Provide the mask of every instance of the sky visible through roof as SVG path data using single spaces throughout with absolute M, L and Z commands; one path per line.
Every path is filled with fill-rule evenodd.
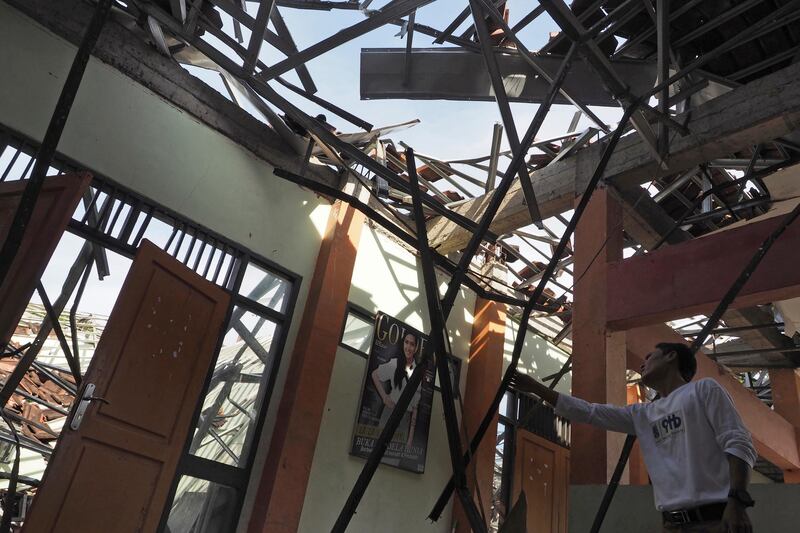
M 393 25 L 386 25 L 330 51 L 308 62 L 307 67 L 319 90 L 318 96 L 372 123 L 378 127 L 420 118 L 421 123 L 407 130 L 389 135 L 392 140 L 405 142 L 420 152 L 444 159 L 472 157 L 489 154 L 493 123 L 501 121 L 496 103 L 467 101 L 359 100 L 359 57 L 361 48 L 405 47 L 406 40 L 397 36 L 400 28 Z M 361 12 L 352 10 L 319 11 L 281 8 L 281 13 L 300 51 L 365 18 Z M 437 0 L 419 9 L 416 16 L 417 23 L 443 29 L 469 4 L 464 0 Z M 557 32 L 557 25 L 546 15 L 541 15 L 518 35 L 530 50 L 537 50 L 548 41 L 550 32 Z M 565 133 L 576 109 L 570 105 L 554 105 L 537 137 L 544 139 Z M 329 121 L 342 132 L 356 132 L 357 128 L 274 83 L 273 87 L 308 114 L 324 113 Z M 524 133 L 538 108 L 537 104 L 512 104 L 512 109 L 520 136 Z M 528 0 L 509 0 L 510 22 L 512 26 L 534 7 Z M 267 65 L 274 64 L 285 57 L 265 42 L 259 58 Z M 201 73 L 197 67 L 189 69 L 227 96 L 219 77 L 213 73 Z M 614 124 L 622 113 L 618 108 L 592 108 L 604 120 Z M 413 41 L 414 47 L 438 47 L 454 45 L 433 45 L 431 37 L 416 33 Z M 246 2 L 247 12 L 255 18 L 259 3 Z M 233 35 L 231 18 L 224 14 L 225 32 Z M 284 77 L 300 86 L 295 72 L 291 71 Z M 582 129 L 590 125 L 590 121 L 583 116 L 577 128 Z M 378 9 L 388 2 L 374 2 L 369 8 Z M 246 44 L 249 38 L 248 28 L 242 28 Z M 456 34 L 468 28 L 468 19 Z M 504 138 L 503 149 L 508 149 L 508 143 Z
M 414 127 L 391 133 L 386 136 L 397 144 L 402 141 L 419 153 L 445 160 L 468 158 L 489 155 L 493 125 L 500 120 L 498 105 L 493 102 L 433 100 L 361 100 L 359 81 L 361 48 L 404 48 L 407 41 L 399 36 L 400 28 L 393 25 L 386 25 L 336 48 L 310 61 L 306 65 L 318 88 L 318 96 L 380 127 L 417 119 L 421 122 Z M 280 8 L 283 17 L 300 51 L 363 19 L 364 15 L 358 11 L 345 10 L 321 11 Z M 466 0 L 438 0 L 419 9 L 416 15 L 416 23 L 443 29 L 469 4 Z M 571 105 L 553 105 L 536 139 L 552 138 L 566 133 L 577 109 Z M 517 34 L 529 50 L 536 51 L 549 41 L 550 34 L 559 31 L 556 25 L 545 13 Z M 329 122 L 345 133 L 358 132 L 357 128 L 277 84 L 271 84 L 283 96 L 310 115 L 325 114 Z M 523 135 L 538 108 L 538 104 L 511 103 L 511 106 L 519 136 Z M 509 241 L 517 245 L 529 260 L 546 262 L 549 258 L 548 246 L 540 243 L 534 248 L 515 237 Z M 227 97 L 228 93 L 217 73 L 196 67 L 184 67 Z M 508 0 L 509 23 L 512 27 L 534 7 L 528 1 Z M 592 107 L 592 111 L 613 128 L 623 112 L 617 107 Z M 275 64 L 286 56 L 264 42 L 259 59 L 266 65 Z M 571 276 L 563 270 L 557 279 L 561 286 L 549 284 L 558 297 L 572 284 Z M 415 32 L 413 47 L 443 47 L 433 44 L 431 37 Z M 545 222 L 557 236 L 563 232 L 565 226 L 554 218 Z M 224 32 L 234 35 L 232 18 L 223 13 Z M 460 179 L 460 185 L 475 195 L 482 194 L 482 190 Z M 250 16 L 256 17 L 259 4 L 247 1 L 246 8 Z M 223 51 L 226 46 L 206 33 L 205 40 Z M 578 132 L 593 124 L 584 115 L 577 124 Z M 459 169 L 483 181 L 485 177 L 466 167 Z M 301 85 L 295 71 L 285 74 L 289 81 Z M 468 18 L 454 34 L 459 35 L 471 25 Z M 525 231 L 544 236 L 543 232 L 530 225 Z M 504 170 L 510 159 L 501 158 L 499 170 Z M 241 28 L 246 45 L 250 35 L 247 28 Z M 387 2 L 373 2 L 371 9 L 383 7 Z M 501 150 L 510 149 L 504 133 Z M 513 268 L 517 271 L 524 266 L 518 261 Z M 440 183 L 442 188 L 455 190 Z M 231 50 L 230 57 L 238 59 Z
M 406 41 L 398 35 L 401 28 L 393 25 L 386 25 L 334 49 L 308 62 L 307 67 L 318 88 L 318 96 L 380 127 L 420 119 L 419 125 L 387 135 L 396 143 L 403 141 L 421 153 L 443 159 L 455 159 L 481 156 L 489 154 L 493 125 L 501 120 L 496 102 L 467 101 L 360 100 L 359 76 L 360 49 L 387 47 L 404 48 Z M 281 8 L 281 13 L 300 51 L 365 18 L 361 11 L 349 10 L 322 11 Z M 82 310 L 107 316 L 127 271 L 130 261 L 118 256 L 111 258 L 112 275 L 100 284 L 94 274 L 82 303 Z M 68 234 L 60 245 L 43 279 L 51 298 L 58 294 L 63 279 L 80 246 L 79 239 Z M 438 0 L 418 9 L 416 22 L 443 30 L 468 4 L 466 0 Z M 565 134 L 577 108 L 570 105 L 553 105 L 537 137 L 545 139 Z M 558 31 L 555 23 L 545 13 L 517 35 L 530 50 L 536 51 L 549 40 L 550 33 Z M 321 113 L 339 130 L 347 133 L 360 131 L 356 127 L 277 84 L 273 88 L 311 116 Z M 521 137 L 538 109 L 538 104 L 511 103 L 511 108 Z M 224 95 L 229 96 L 218 73 L 197 67 L 184 67 Z M 509 0 L 510 26 L 514 24 L 534 7 L 530 1 Z M 593 111 L 612 127 L 622 114 L 619 108 L 592 107 Z M 265 42 L 259 58 L 268 66 L 286 57 Z M 530 260 L 547 261 L 546 255 L 519 242 L 521 250 Z M 415 47 L 442 47 L 433 43 L 431 37 L 416 32 L 413 43 Z M 222 12 L 225 33 L 234 35 L 232 19 Z M 205 40 L 224 52 L 226 46 L 206 32 Z M 547 225 L 559 236 L 565 226 L 551 219 Z M 256 17 L 259 3 L 247 2 L 246 9 L 251 16 Z M 568 287 L 572 285 L 571 276 L 563 272 L 557 281 Z M 592 124 L 583 116 L 576 128 L 581 131 Z M 300 85 L 295 71 L 285 74 L 287 80 Z M 376 9 L 383 7 L 387 1 L 375 1 L 369 8 Z M 249 42 L 250 32 L 243 27 L 244 46 Z M 459 34 L 469 26 L 469 18 L 454 34 Z M 475 194 L 481 193 L 473 185 L 462 183 Z M 549 284 L 557 295 L 563 294 L 562 288 Z M 502 150 L 508 149 L 508 141 L 504 134 Z M 545 236 L 532 226 L 525 230 Z M 500 160 L 500 170 L 507 165 L 508 159 Z M 539 248 L 546 253 L 548 247 L 539 243 Z M 524 266 L 517 262 L 515 270 Z

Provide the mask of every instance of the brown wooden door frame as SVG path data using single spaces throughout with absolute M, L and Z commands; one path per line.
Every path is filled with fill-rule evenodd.
M 569 457 L 570 453 L 568 449 L 521 428 L 516 428 L 513 484 L 512 482 L 513 492 L 512 502 L 516 502 L 523 486 L 522 475 L 525 462 L 525 441 L 553 453 L 553 493 L 554 497 L 552 514 L 554 527 L 552 533 L 567 533 L 569 478 Z M 536 504 L 535 495 L 526 494 L 528 507 L 528 531 L 542 531 L 541 528 L 531 529 L 531 511 Z
M 7 277 L 0 290 L 0 346 L 4 346 L 11 338 L 23 314 L 44 271 L 83 195 L 91 183 L 92 175 L 86 172 L 79 172 L 46 178 L 23 239 Z M 0 242 L 4 242 L 27 181 L 20 180 L 0 183 Z
M 84 380 L 84 387 L 91 383 L 97 386 L 93 396 L 105 398 L 109 403 L 91 401 L 78 431 L 69 428 L 75 411 L 81 403 L 79 396 L 59 440 L 24 528 L 26 532 L 102 532 L 155 531 L 165 505 L 208 372 L 218 348 L 223 327 L 230 308 L 230 297 L 227 292 L 204 279 L 151 243 L 144 241 L 137 253 Z

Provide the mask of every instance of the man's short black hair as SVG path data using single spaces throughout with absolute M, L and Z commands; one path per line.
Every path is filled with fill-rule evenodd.
M 656 348 L 661 349 L 663 353 L 676 352 L 678 356 L 678 362 L 679 372 L 686 382 L 689 382 L 694 376 L 696 372 L 697 366 L 696 360 L 694 355 L 690 348 L 685 344 L 681 343 L 670 343 L 664 342 L 656 345 Z

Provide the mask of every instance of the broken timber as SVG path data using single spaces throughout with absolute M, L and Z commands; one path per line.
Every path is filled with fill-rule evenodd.
M 649 149 L 639 137 L 629 136 L 621 140 L 609 163 L 604 179 L 620 186 L 638 185 L 656 178 L 684 170 L 715 158 L 722 157 L 756 144 L 782 136 L 800 127 L 800 84 L 796 83 L 800 76 L 800 62 L 716 98 L 692 110 L 690 119 L 687 125 L 691 133 L 684 137 L 677 137 L 672 141 L 668 170 L 663 170 L 651 156 Z M 601 155 L 603 146 L 595 144 L 577 151 L 573 156 L 530 174 L 542 217 L 546 218 L 571 209 L 575 199 L 585 187 Z M 517 181 L 505 197 L 490 229 L 497 234 L 503 234 L 531 223 L 520 185 Z M 429 223 L 429 233 L 432 245 L 442 254 L 462 248 L 469 240 L 470 232 L 440 217 Z M 456 209 L 459 213 L 476 220 L 490 200 L 490 194 L 478 197 L 463 204 Z

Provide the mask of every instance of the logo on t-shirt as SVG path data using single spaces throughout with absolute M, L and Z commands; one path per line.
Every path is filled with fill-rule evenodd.
M 685 427 L 683 421 L 678 412 L 674 412 L 658 420 L 651 425 L 654 437 L 658 444 L 666 439 L 684 431 Z

